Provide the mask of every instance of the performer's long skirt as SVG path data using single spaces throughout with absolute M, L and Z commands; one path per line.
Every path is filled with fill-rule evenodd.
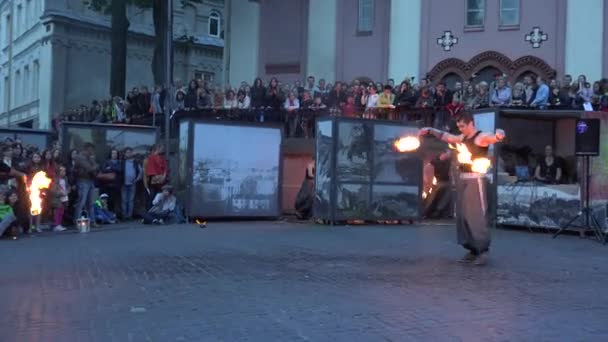
M 476 255 L 486 252 L 489 248 L 491 239 L 487 221 L 487 199 L 486 195 L 487 181 L 486 176 L 472 173 L 461 173 L 456 188 L 457 192 L 456 215 L 458 243 Z

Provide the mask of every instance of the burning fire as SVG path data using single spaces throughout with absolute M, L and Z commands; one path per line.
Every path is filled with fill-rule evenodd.
M 394 142 L 394 145 L 396 149 L 400 152 L 409 152 L 417 150 L 420 146 L 420 142 L 418 138 L 413 136 L 407 136 L 399 139 Z
M 472 160 L 472 154 L 464 144 L 459 143 L 455 146 L 449 145 L 450 148 L 458 151 L 457 159 L 460 164 L 466 164 L 470 165 L 473 172 L 484 174 L 487 173 L 488 169 L 490 168 L 491 164 L 490 160 L 487 158 L 477 158 L 474 160 Z
M 40 214 L 42 210 L 41 206 L 42 202 L 40 196 L 40 190 L 44 189 L 48 189 L 50 185 L 52 180 L 45 175 L 47 174 L 43 171 L 39 171 L 39 172 L 35 174 L 32 180 L 31 184 L 29 188 L 29 196 L 31 204 L 30 209 L 31 215 L 36 216 Z
M 422 196 L 423 199 L 425 199 L 432 193 L 433 189 L 434 188 L 432 187 L 428 190 L 428 194 L 426 191 L 423 191 Z M 437 185 L 437 181 L 436 177 L 434 177 L 432 183 L 433 186 L 436 185 Z

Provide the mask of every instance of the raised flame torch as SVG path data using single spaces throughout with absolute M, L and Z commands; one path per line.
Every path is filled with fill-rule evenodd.
M 450 144 L 449 147 L 454 150 L 458 151 L 457 159 L 460 164 L 466 164 L 471 165 L 471 170 L 476 173 L 486 174 L 491 165 L 490 159 L 486 158 L 477 158 L 472 161 L 472 154 L 468 149 L 465 144 L 460 143 L 455 146 Z
M 31 205 L 30 208 L 30 212 L 32 216 L 37 216 L 41 214 L 42 210 L 42 201 L 40 197 L 40 190 L 44 189 L 48 189 L 50 185 L 52 180 L 48 177 L 44 171 L 40 171 L 35 174 L 29 187 L 29 197 Z
M 418 138 L 414 136 L 407 136 L 397 139 L 394 143 L 394 147 L 400 152 L 411 152 L 417 150 L 420 146 L 420 142 Z

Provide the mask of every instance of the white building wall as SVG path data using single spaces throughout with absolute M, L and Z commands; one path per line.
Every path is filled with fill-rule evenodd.
M 570 74 L 576 79 L 577 75 L 584 74 L 590 82 L 600 79 L 602 75 L 603 36 L 604 20 L 608 20 L 604 16 L 604 0 L 567 0 L 567 6 L 565 71 Z
M 422 0 L 392 0 L 390 6 L 389 60 L 388 72 L 390 78 L 394 79 L 397 85 L 407 77 L 416 77 L 416 81 L 420 79 L 419 71 L 420 65 L 421 4 Z
M 317 80 L 323 78 L 329 82 L 334 83 L 336 76 L 336 50 L 337 0 L 309 0 L 308 31 L 307 65 L 306 74 L 315 76 Z
M 9 44 L 3 26 L 10 5 L 14 6 L 13 10 L 17 13 L 17 6 L 21 6 L 21 17 L 12 20 L 15 30 L 12 43 L 13 59 L 10 67 L 7 53 L 0 53 L 0 126 L 8 123 L 4 100 L 4 75 L 11 75 L 11 93 L 18 95 L 10 105 L 10 125 L 34 119 L 36 128 L 48 129 L 51 117 L 68 109 L 97 100 L 106 99 L 109 95 L 110 67 L 110 39 L 109 34 L 110 18 L 91 10 L 84 5 L 82 0 L 0 0 L 0 51 Z M 175 77 L 185 79 L 192 78 L 195 71 L 214 73 L 216 79 L 221 79 L 223 38 L 208 36 L 208 17 L 212 10 L 223 16 L 223 2 L 206 2 L 183 8 L 176 2 L 174 21 L 174 35 L 177 40 L 180 36 L 194 37 L 197 42 L 190 47 L 188 53 L 183 49 L 176 48 L 175 65 Z M 131 24 L 127 55 L 127 90 L 136 86 L 147 85 L 150 89 L 154 86 L 151 65 L 154 33 L 151 9 L 146 11 L 130 8 L 128 13 Z M 17 82 L 14 74 L 19 69 L 21 81 Z M 25 79 L 26 67 L 29 71 L 29 77 Z M 41 17 L 45 20 L 44 26 Z
M 258 75 L 258 70 L 260 23 L 260 3 L 245 0 L 231 0 L 230 11 L 231 11 L 229 44 L 227 57 L 229 66 L 228 83 L 233 86 L 239 86 L 241 81 L 246 81 L 251 84 Z

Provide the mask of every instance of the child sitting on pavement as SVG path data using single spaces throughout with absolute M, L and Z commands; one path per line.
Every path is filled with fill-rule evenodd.
M 99 199 L 95 203 L 95 215 L 94 215 L 96 222 L 103 224 L 112 224 L 116 223 L 116 215 L 108 209 L 109 194 L 108 196 L 106 193 L 100 195 Z

